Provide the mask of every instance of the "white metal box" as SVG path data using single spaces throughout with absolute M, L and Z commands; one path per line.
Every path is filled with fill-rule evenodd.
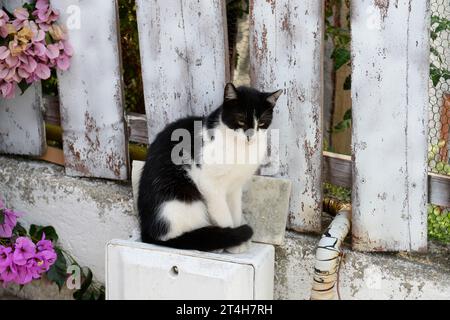
M 180 250 L 126 240 L 112 240 L 107 244 L 106 253 L 106 298 L 110 300 L 145 300 L 159 299 L 182 300 L 186 299 L 199 300 L 217 300 L 241 299 L 245 300 L 260 299 L 268 300 L 273 299 L 274 267 L 274 247 L 270 245 L 252 243 L 249 250 L 242 254 L 220 254 L 186 250 Z

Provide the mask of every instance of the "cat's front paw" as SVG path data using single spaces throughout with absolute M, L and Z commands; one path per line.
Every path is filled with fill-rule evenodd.
M 249 250 L 250 242 L 246 242 L 238 246 L 232 247 L 225 249 L 226 252 L 234 254 L 239 254 L 247 252 Z

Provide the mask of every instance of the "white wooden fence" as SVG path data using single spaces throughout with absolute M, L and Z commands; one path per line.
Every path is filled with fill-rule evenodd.
M 427 202 L 427 121 L 429 34 L 429 9 L 426 1 L 386 1 L 361 0 L 352 2 L 353 64 L 353 245 L 355 249 L 369 251 L 424 251 L 427 244 L 426 206 Z M 322 167 L 336 162 L 346 167 L 346 159 L 322 160 L 323 50 L 323 2 L 315 0 L 250 0 L 250 20 L 251 80 L 255 87 L 266 90 L 283 89 L 284 94 L 277 105 L 273 127 L 280 129 L 280 176 L 289 177 L 293 183 L 290 212 L 289 229 L 317 232 L 321 229 Z M 129 178 L 128 141 L 123 105 L 116 0 L 81 1 L 77 0 L 52 0 L 52 4 L 61 11 L 63 22 L 79 18 L 79 24 L 73 23 L 69 33 L 75 52 L 71 70 L 59 75 L 62 126 L 66 171 L 68 175 L 125 180 Z M 229 79 L 225 0 L 137 0 L 137 7 L 149 142 L 165 124 L 187 114 L 204 114 L 221 104 L 223 86 Z M 0 101 L 0 153 L 39 155 L 46 149 L 39 86 L 35 87 L 13 101 Z M 3 2 L 11 8 L 21 1 L 8 0 Z M 439 177 L 445 186 L 449 185 L 445 177 Z M 445 194 L 442 202 L 449 201 Z

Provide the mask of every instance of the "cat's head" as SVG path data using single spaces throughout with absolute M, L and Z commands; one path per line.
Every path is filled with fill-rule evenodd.
M 229 128 L 233 130 L 249 134 L 268 129 L 272 122 L 273 116 L 273 110 L 278 99 L 282 92 L 282 89 L 274 92 L 261 92 L 252 88 L 242 86 L 237 88 L 233 84 L 229 83 L 225 86 L 224 95 L 224 99 L 222 115 L 222 122 Z

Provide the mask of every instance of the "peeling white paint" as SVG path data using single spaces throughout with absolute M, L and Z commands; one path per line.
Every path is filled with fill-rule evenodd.
M 354 158 L 353 213 L 353 249 L 366 251 L 425 251 L 427 244 L 427 136 L 429 60 L 429 1 L 382 1 L 362 0 L 352 2 L 352 36 L 353 64 L 352 87 L 353 111 L 353 154 Z M 367 23 L 369 13 L 378 10 L 381 17 L 379 29 Z
M 250 73 L 252 85 L 265 91 L 284 89 L 284 93 L 280 96 L 275 109 L 272 128 L 280 130 L 280 144 L 279 148 L 280 164 L 279 176 L 291 179 L 293 184 L 290 205 L 289 227 L 299 231 L 320 231 L 322 195 L 322 108 L 323 100 L 323 2 L 314 0 L 303 1 L 261 1 L 251 0 L 250 5 Z
M 124 180 L 128 179 L 128 141 L 126 135 L 122 91 L 122 72 L 120 63 L 118 19 L 116 13 L 116 0 L 91 1 L 71 0 L 53 0 L 52 5 L 61 12 L 61 22 L 65 24 L 68 29 L 69 40 L 74 48 L 74 54 L 69 71 L 58 73 L 65 161 L 67 174 L 73 176 L 101 177 L 111 179 Z M 74 17 L 70 8 L 79 8 L 79 16 Z M 74 18 L 80 18 L 79 25 L 73 22 Z
M 202 115 L 207 114 L 223 102 L 223 91 L 228 77 L 228 48 L 226 36 L 225 0 L 201 0 L 197 1 L 181 0 L 159 0 L 153 1 L 137 0 L 137 13 L 146 108 L 148 119 L 149 142 L 152 142 L 158 132 L 171 122 L 187 115 Z

